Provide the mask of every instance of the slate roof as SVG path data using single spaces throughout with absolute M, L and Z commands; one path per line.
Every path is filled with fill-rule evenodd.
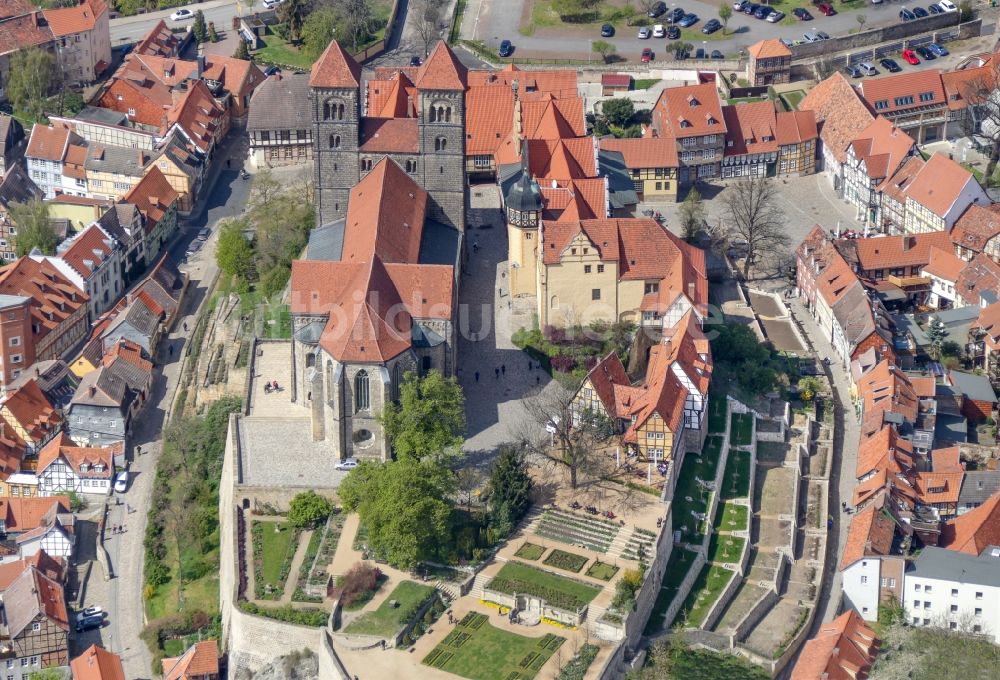
M 980 554 L 967 554 L 933 546 L 926 546 L 910 561 L 906 574 L 907 578 L 923 578 L 954 582 L 1000 587 L 1000 546 L 985 546 Z
M 972 470 L 966 471 L 958 497 L 959 505 L 971 505 L 978 506 L 983 504 L 992 496 L 1000 490 L 1000 470 Z
M 284 129 L 296 130 L 312 128 L 310 101 L 309 74 L 289 74 L 279 74 L 267 78 L 255 89 L 250 102 L 247 126 L 248 131 Z
M 146 151 L 131 148 L 103 145 L 94 143 L 89 147 L 84 165 L 86 169 L 95 172 L 112 173 L 142 178 L 145 167 L 149 160 Z
M 35 200 L 42 200 L 44 193 L 30 178 L 21 165 L 15 165 L 9 169 L 0 180 L 0 207 L 6 209 L 11 202 L 26 203 Z
M 985 375 L 978 375 L 955 370 L 949 370 L 948 377 L 953 385 L 965 398 L 983 402 L 997 403 L 997 398 L 990 381 L 989 377 Z

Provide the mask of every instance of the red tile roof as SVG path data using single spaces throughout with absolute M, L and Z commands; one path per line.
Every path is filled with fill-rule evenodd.
M 345 222 L 344 243 L 341 261 L 347 263 L 368 261 L 374 252 L 384 263 L 417 263 L 427 204 L 427 193 L 391 159 L 384 159 L 351 190 Z
M 972 174 L 958 163 L 938 151 L 926 162 L 906 189 L 905 194 L 940 218 L 945 217 L 969 186 L 973 184 L 986 202 L 986 198 Z
M 683 426 L 682 416 L 685 402 L 689 393 L 670 368 L 669 361 L 669 348 L 663 344 L 657 344 L 650 349 L 649 362 L 641 391 L 635 399 L 628 407 L 627 414 L 632 420 L 623 437 L 626 442 L 637 443 L 639 431 L 647 425 L 650 419 L 657 417 L 663 420 L 667 430 L 672 433 L 678 433 Z
M 623 365 L 616 352 L 612 350 L 589 371 L 587 377 L 594 391 L 610 417 L 617 416 L 615 393 L 615 386 L 630 386 L 630 381 Z
M 416 90 L 412 82 L 403 72 L 397 73 L 389 80 L 370 80 L 366 82 L 366 91 L 368 99 L 367 106 L 368 116 L 380 118 L 389 118 L 416 117 Z M 468 124 L 470 113 L 469 97 L 467 95 L 466 104 L 466 119 Z
M 22 386 L 8 394 L 6 398 L 0 403 L 0 408 L 4 413 L 5 418 L 14 420 L 21 426 L 29 439 L 33 443 L 38 444 L 51 434 L 62 422 L 61 416 L 42 391 L 35 379 L 24 382 Z
M 960 455 L 960 448 L 956 446 L 945 448 L 931 450 L 931 467 L 934 472 L 964 472 L 966 466 L 961 462 Z
M 95 223 L 86 229 L 74 238 L 69 248 L 58 255 L 64 261 L 85 279 L 91 276 L 112 253 L 115 245 L 114 240 L 99 226 Z
M 855 609 L 850 609 L 819 630 L 815 638 L 811 639 L 803 646 L 790 676 L 790 680 L 866 680 L 873 665 L 881 644 L 873 629 L 869 627 Z
M 862 80 L 859 86 L 860 91 L 872 110 L 877 114 L 894 113 L 913 108 L 924 108 L 935 105 L 945 106 L 946 102 L 940 71 L 936 69 L 913 71 Z
M 885 426 L 875 435 L 862 441 L 859 446 L 855 476 L 860 478 L 880 469 L 885 469 L 894 474 L 914 469 L 914 460 L 912 450 L 912 444 L 907 440 L 901 437 L 893 426 Z
M 955 244 L 971 250 L 977 253 L 983 251 L 988 241 L 1000 234 L 1000 204 L 995 204 L 984 205 L 971 204 L 962 214 L 953 226 L 951 233 L 952 239 Z
M 518 83 L 520 97 L 525 100 L 538 94 L 548 93 L 560 98 L 577 97 L 577 69 L 523 70 L 513 64 L 508 64 L 499 70 L 470 70 L 467 74 L 469 88 L 485 85 L 499 85 L 510 89 L 515 81 Z
M 852 247 L 851 252 L 856 253 L 858 264 L 863 272 L 900 267 L 922 267 L 929 263 L 931 250 L 935 248 L 945 250 L 951 250 L 951 241 L 947 232 L 931 232 L 920 234 L 877 237 L 843 240 L 837 242 L 838 247 Z
M 877 190 L 887 197 L 901 204 L 906 204 L 906 191 L 910 184 L 926 163 L 920 156 L 910 156 L 897 171 L 878 185 Z
M 942 527 L 938 546 L 947 549 L 978 556 L 989 545 L 1000 545 L 1000 492 L 997 492 L 980 506 L 946 522 Z
M 43 13 L 54 36 L 61 37 L 94 30 L 100 17 L 106 17 L 108 9 L 103 0 L 82 0 L 80 4 L 62 8 L 44 10 Z
M 841 163 L 845 160 L 847 146 L 875 119 L 857 92 L 841 73 L 837 72 L 810 89 L 799 105 L 799 111 L 813 111 L 816 120 L 820 125 L 820 136 L 825 146 L 836 160 Z
M 366 153 L 396 153 L 415 154 L 419 153 L 417 118 L 373 118 L 367 117 L 362 119 L 360 127 L 359 150 Z
M 89 648 L 70 663 L 73 680 L 126 680 L 121 661 L 119 656 L 93 643 Z
M 916 474 L 914 481 L 914 486 L 918 493 L 922 503 L 926 505 L 952 505 L 957 503 L 959 494 L 964 476 L 964 471 L 942 472 L 931 472 L 921 471 Z
M 65 156 L 72 132 L 68 128 L 61 125 L 43 125 L 36 123 L 33 126 L 25 154 L 27 158 L 61 162 Z
M 167 211 L 177 200 L 179 196 L 158 167 L 154 167 L 123 197 L 123 202 L 135 205 L 143 214 L 147 221 L 147 229 L 150 229 L 163 218 Z
M 747 49 L 747 53 L 750 58 L 756 59 L 780 57 L 790 57 L 792 53 L 788 47 L 778 39 L 766 39 L 753 44 Z
M 216 102 L 204 81 L 194 81 L 189 83 L 186 91 L 177 103 L 166 112 L 166 121 L 163 127 L 164 132 L 172 125 L 177 124 L 183 129 L 191 141 L 201 152 L 206 153 L 212 148 L 215 136 L 227 113 Z
M 250 94 L 265 78 L 262 71 L 257 65 L 250 61 L 219 55 L 208 55 L 202 76 L 206 79 L 221 82 L 224 88 L 237 97 L 243 97 Z
M 622 74 L 606 73 L 601 75 L 601 83 L 603 87 L 623 87 L 628 88 L 632 82 L 632 76 L 628 74 Z
M 438 42 L 419 70 L 414 80 L 415 86 L 421 90 L 465 90 L 467 86 L 467 70 L 445 41 Z
M 4 7 L 0 10 L 0 55 L 6 55 L 29 47 L 45 45 L 53 40 L 53 34 L 44 19 L 41 11 L 36 11 L 33 5 L 17 0 L 7 0 Z
M 593 137 L 583 137 L 567 139 L 545 140 L 528 140 L 529 172 L 539 180 L 573 180 L 597 177 L 597 166 L 595 144 Z
M 45 260 L 38 262 L 26 256 L 0 268 L 0 294 L 20 295 L 32 298 L 32 318 L 38 330 L 33 333 L 36 343 L 66 320 L 89 299 L 87 295 L 73 284 L 49 262 Z
M 71 467 L 76 475 L 81 478 L 110 480 L 114 473 L 114 461 L 115 449 L 120 447 L 86 447 L 76 446 L 69 437 L 62 433 L 48 442 L 41 450 L 38 457 L 38 472 L 42 472 L 61 458 Z M 93 470 L 95 465 L 103 466 L 102 470 L 98 471 Z
M 776 117 L 777 139 L 779 145 L 789 145 L 817 139 L 818 135 L 817 121 L 814 112 L 810 111 L 799 110 L 790 112 L 778 112 Z
M 310 73 L 309 86 L 317 88 L 346 89 L 359 88 L 361 80 L 361 68 L 351 55 L 346 52 L 336 40 L 333 40 L 317 61 L 313 65 Z
M 918 404 L 917 396 L 907 376 L 891 364 L 889 360 L 884 360 L 864 375 L 857 383 L 858 393 L 862 395 L 864 414 L 879 410 L 897 413 L 912 423 L 916 419 Z
M 218 675 L 219 671 L 217 644 L 214 639 L 193 644 L 181 657 L 163 659 L 162 666 L 163 680 L 200 680 L 203 675 Z
M 883 556 L 889 554 L 893 541 L 896 523 L 888 511 L 873 504 L 856 513 L 851 522 L 839 569 L 842 571 L 864 557 L 869 556 Z
M 947 281 L 953 282 L 957 280 L 966 263 L 958 257 L 950 250 L 945 250 L 934 246 L 930 251 L 930 256 L 928 264 L 922 269 L 922 274 L 929 274 Z
M 724 155 L 729 156 L 775 152 L 778 150 L 776 117 L 773 103 L 769 101 L 762 101 L 721 107 L 726 128 L 726 143 Z
M 550 180 L 541 189 L 544 207 L 543 219 L 553 221 L 567 221 L 587 219 L 596 219 L 607 214 L 607 191 L 602 177 L 567 181 Z
M 995 78 L 994 67 L 990 65 L 963 69 L 942 73 L 941 78 L 949 110 L 963 110 L 971 104 L 977 106 L 985 102 L 990 95 L 995 89 Z
M 67 496 L 48 496 L 42 497 L 19 498 L 15 497 L 0 497 L 0 519 L 4 520 L 7 532 L 18 534 L 33 530 L 43 525 L 46 517 L 50 512 L 69 513 L 69 500 Z
M 1000 265 L 983 253 L 979 253 L 970 261 L 966 265 L 961 272 L 955 285 L 956 294 L 967 304 L 972 305 L 980 305 L 980 294 L 988 292 L 1000 300 Z
M 915 144 L 912 138 L 881 115 L 859 134 L 851 143 L 855 158 L 863 163 L 863 168 L 870 179 L 880 181 L 894 174 L 915 150 Z
M 660 137 L 668 137 L 679 138 L 712 134 L 725 134 L 725 127 L 719 95 L 714 82 L 705 84 L 666 88 L 662 92 L 653 109 L 652 118 L 654 127 Z
M 180 43 L 180 38 L 169 30 L 165 22 L 161 19 L 133 49 L 133 53 L 155 56 L 176 56 Z
M 676 140 L 669 138 L 616 138 L 610 137 L 599 140 L 601 150 L 616 151 L 622 153 L 626 167 L 630 169 L 663 168 L 675 168 L 679 165 L 678 161 Z

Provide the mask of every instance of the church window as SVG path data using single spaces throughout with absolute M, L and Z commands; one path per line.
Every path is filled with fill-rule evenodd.
M 341 135 L 330 135 L 329 140 L 329 147 L 332 149 L 340 148 L 341 144 Z
M 306 356 L 306 368 L 313 368 L 316 363 L 316 358 L 315 353 L 310 352 Z
M 398 362 L 394 367 L 393 371 L 392 388 L 392 399 L 397 402 L 399 401 L 403 376 L 402 365 Z
M 355 412 L 370 409 L 369 376 L 365 370 L 360 370 L 355 377 Z
M 446 107 L 444 111 L 445 111 L 445 122 L 451 122 L 451 107 Z
M 445 151 L 446 149 L 446 144 L 447 140 L 443 137 L 436 137 L 434 144 L 434 149 L 436 152 Z

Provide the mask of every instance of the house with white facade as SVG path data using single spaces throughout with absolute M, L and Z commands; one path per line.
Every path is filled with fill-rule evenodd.
M 995 644 L 1000 644 L 1000 546 L 988 545 L 977 555 L 931 546 L 924 547 L 909 563 L 905 574 L 903 603 L 907 618 L 912 626 L 929 626 L 988 636 Z
M 91 324 L 115 304 L 123 293 L 124 279 L 121 244 L 95 222 L 72 239 L 61 244 L 55 256 L 31 255 L 36 260 L 47 260 L 89 296 L 88 311 Z
M 898 600 L 903 591 L 905 560 L 896 548 L 896 531 L 898 524 L 884 497 L 857 513 L 851 523 L 840 569 L 842 573 L 843 594 L 846 605 L 854 608 L 867 621 L 877 621 L 879 604 L 888 596 Z
M 59 194 L 84 197 L 88 196 L 85 165 L 87 157 L 87 147 L 84 139 L 68 128 L 60 125 L 42 125 L 37 123 L 33 126 L 25 156 L 26 164 L 30 177 L 45 194 L 45 200 L 52 200 Z
M 921 269 L 920 276 L 931 279 L 931 289 L 927 304 L 937 309 L 948 309 L 957 306 L 963 306 L 964 302 L 958 294 L 955 287 L 959 277 L 966 263 L 954 253 L 934 246 L 930 252 L 930 261 Z
M 915 175 L 906 188 L 905 213 L 903 231 L 911 234 L 926 233 L 951 229 L 966 210 L 973 204 L 989 205 L 991 201 L 980 184 L 966 168 L 942 153 L 935 153 Z
M 0 542 L 6 542 L 12 550 L 8 557 L 0 557 L 0 563 L 32 557 L 41 550 L 54 557 L 68 558 L 72 556 L 75 544 L 74 516 L 69 510 L 69 499 L 65 496 L 18 498 L 0 498 Z
M 111 490 L 114 471 L 114 460 L 116 452 L 121 455 L 122 443 L 103 447 L 89 447 L 77 446 L 65 433 L 46 444 L 40 453 L 37 470 L 39 494 L 45 496 L 59 495 L 68 491 L 87 494 L 107 495 Z
M 846 157 L 842 167 L 844 198 L 857 208 L 858 219 L 868 227 L 878 228 L 881 202 L 880 187 L 898 171 L 916 151 L 914 140 L 883 117 L 878 117 L 846 148 Z

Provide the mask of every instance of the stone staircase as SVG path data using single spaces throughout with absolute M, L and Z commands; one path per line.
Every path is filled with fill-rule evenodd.
M 609 546 L 607 552 L 608 556 L 615 557 L 622 557 L 630 542 L 630 537 L 624 532 L 619 532 Z
M 484 599 L 484 589 L 486 585 L 492 578 L 492 576 L 488 576 L 481 572 L 475 578 L 470 594 L 479 599 Z
M 455 584 L 438 580 L 435 584 L 435 588 L 450 601 L 456 600 L 460 595 L 459 589 Z
M 544 514 L 544 507 L 537 505 L 533 505 L 529 511 L 522 520 L 522 524 L 524 533 L 534 533 Z

